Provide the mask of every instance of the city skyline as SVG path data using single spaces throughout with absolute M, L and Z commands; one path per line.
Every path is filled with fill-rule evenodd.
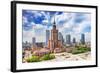
M 91 42 L 86 42 L 85 39 L 85 35 L 83 34 L 79 35 L 82 37 L 80 37 L 80 41 L 79 42 L 75 40 L 77 39 L 74 37 L 71 39 L 71 35 L 70 34 L 66 35 L 66 39 L 64 41 L 63 36 L 59 31 L 58 33 L 58 40 L 60 40 L 62 44 L 71 44 L 75 43 L 73 44 L 77 43 L 75 44 L 80 43 L 82 44 L 89 43 Z M 43 43 L 44 45 L 48 45 L 49 40 L 51 39 L 50 36 L 50 31 L 46 30 L 49 32 L 49 37 L 47 34 L 46 37 L 47 37 L 45 42 L 36 42 L 36 37 L 32 37 L 31 40 L 33 42 L 27 42 L 29 41 L 22 42 L 25 43 L 26 43 L 34 45 L 37 43 Z M 47 31 L 46 33 L 48 34 Z
M 91 40 L 90 36 L 91 32 L 91 27 L 90 14 L 88 13 L 76 13 L 72 12 L 74 13 L 70 12 L 71 13 L 67 12 L 56 12 L 52 11 L 54 12 L 50 11 L 37 11 L 27 10 L 23 10 L 23 14 L 22 12 L 23 16 L 23 42 L 28 41 L 28 42 L 32 42 L 31 38 L 34 37 L 36 38 L 36 42 L 45 42 L 46 40 L 46 30 L 50 30 L 52 29 L 52 25 L 54 20 L 54 16 L 55 18 L 57 29 L 60 30 L 58 31 L 62 33 L 64 40 L 66 40 L 66 35 L 69 34 L 70 34 L 72 38 L 71 37 L 71 41 L 75 36 L 76 40 L 76 41 L 80 41 L 80 37 L 82 33 L 84 33 L 86 37 L 86 39 L 84 40 L 89 41 Z

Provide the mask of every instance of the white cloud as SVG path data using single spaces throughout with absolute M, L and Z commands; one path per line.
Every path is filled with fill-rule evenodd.
M 22 17 L 23 21 L 23 24 L 28 23 L 28 19 L 24 16 Z
M 45 34 L 46 36 L 45 31 L 47 27 L 40 24 L 36 24 L 33 22 L 31 22 L 31 25 L 33 25 L 33 28 L 32 29 L 27 31 L 25 30 L 23 30 L 23 42 L 28 41 L 28 42 L 32 42 L 32 37 L 35 37 L 36 38 L 36 42 L 45 42 Z
M 40 16 L 41 18 L 42 14 L 41 15 L 40 11 L 37 11 L 29 10 L 26 12 L 31 13 L 35 16 L 34 17 Z
M 48 20 L 44 20 L 41 22 L 45 25 L 48 25 L 49 21 Z
M 83 31 L 86 27 L 91 26 L 90 23 L 91 25 L 90 21 L 91 19 L 89 18 L 91 18 L 89 14 L 84 14 L 84 18 L 85 18 L 83 21 L 79 23 L 75 23 L 74 21 L 77 17 L 76 18 L 76 13 L 64 13 L 60 15 L 55 15 L 55 21 L 58 23 L 56 24 L 60 26 L 58 27 L 57 27 L 59 31 L 63 34 L 64 38 L 65 38 L 67 34 L 71 34 L 72 39 L 74 36 L 76 39 L 76 41 L 80 41 L 81 32 L 82 34 L 83 32 Z M 36 41 L 39 42 L 43 42 L 41 41 L 45 42 L 45 35 L 46 37 L 45 30 L 47 29 L 51 30 L 52 28 L 52 26 L 48 27 L 41 24 L 36 24 L 32 22 L 31 24 L 33 25 L 33 29 L 30 31 L 24 31 L 24 33 L 23 33 L 25 37 L 23 38 L 26 40 L 32 41 L 31 40 L 32 37 L 36 37 Z M 52 25 L 54 21 L 54 17 L 50 18 L 50 15 L 48 11 L 47 15 L 45 12 L 41 11 L 40 13 L 36 11 L 35 13 L 35 11 L 31 12 L 36 14 L 36 16 L 41 16 L 41 14 L 45 16 L 46 19 L 44 20 L 43 21 L 44 24 L 52 23 Z M 90 33 L 92 32 L 86 32 L 84 33 L 86 37 L 86 41 L 90 41 L 91 40 Z M 23 17 L 25 24 L 27 22 L 27 18 Z M 59 24 L 60 21 L 66 21 L 62 24 Z M 36 30 L 39 30 L 39 36 L 36 32 Z
M 84 18 L 82 22 L 78 23 L 76 23 L 74 22 L 77 17 L 76 18 L 76 13 L 69 13 L 66 15 L 63 14 L 61 18 L 61 14 L 59 18 L 59 19 L 63 19 L 64 16 L 64 20 L 66 16 L 67 18 L 66 19 L 67 22 L 64 23 L 63 26 L 58 29 L 62 28 L 61 29 L 63 30 L 63 28 L 69 29 L 73 30 L 74 33 L 82 33 L 82 32 L 86 27 L 90 26 L 91 22 L 90 24 L 90 15 L 88 14 L 84 14 Z M 68 15 L 69 16 L 67 16 L 67 15 Z M 80 17 L 81 17 L 81 16 L 80 15 Z M 68 19 L 70 20 L 67 20 Z
M 34 29 L 30 31 L 23 31 L 23 42 L 28 41 L 28 42 L 32 42 L 32 37 L 35 37 L 36 38 L 36 42 L 45 42 L 45 31 L 43 31 L 43 30 L 38 33 L 36 33 L 36 31 Z
M 86 27 L 91 26 L 90 23 L 90 21 L 84 21 L 81 23 L 77 24 L 77 27 L 73 28 L 73 31 L 76 33 L 83 33 L 83 31 Z
M 73 20 L 75 17 L 75 13 L 61 13 L 63 14 L 59 15 L 56 16 L 58 24 L 60 21 L 64 21 L 65 23 L 73 21 Z
M 81 34 L 84 33 L 86 38 L 86 41 L 90 41 L 91 40 L 90 36 L 91 37 L 90 33 L 92 32 L 83 32 L 83 30 L 87 27 L 92 25 L 90 25 L 91 23 L 90 17 L 91 19 L 90 14 L 84 14 L 83 18 L 84 17 L 85 18 L 81 21 L 83 22 L 77 23 L 74 22 L 76 18 L 77 18 L 76 13 L 63 13 L 62 15 L 58 15 L 56 16 L 58 19 L 57 23 L 58 22 L 62 20 L 66 20 L 66 21 L 63 25 L 62 23 L 63 26 L 58 28 L 59 30 L 63 35 L 64 39 L 66 39 L 66 35 L 69 34 L 71 34 L 71 40 L 75 37 L 77 42 L 79 42 L 81 37 Z M 81 16 L 80 17 L 81 19 Z
M 30 30 L 32 31 L 23 31 L 23 42 L 28 41 L 28 42 L 32 42 L 32 37 L 36 37 L 35 36 L 34 30 Z
M 91 40 L 91 33 L 90 32 L 86 32 L 85 35 L 86 40 L 85 38 L 86 43 L 87 42 L 90 42 Z

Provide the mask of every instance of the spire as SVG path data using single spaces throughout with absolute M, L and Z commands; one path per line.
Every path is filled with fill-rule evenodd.
M 57 29 L 56 28 L 55 16 L 54 17 L 53 29 Z
M 54 23 L 52 24 L 56 25 L 55 19 L 55 15 L 54 17 Z

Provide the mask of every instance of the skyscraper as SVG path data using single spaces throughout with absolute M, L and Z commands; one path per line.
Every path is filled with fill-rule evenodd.
M 48 42 L 50 38 L 50 31 L 48 30 L 46 30 L 46 47 L 48 44 Z
M 74 37 L 73 39 L 73 43 L 75 44 L 76 43 L 76 39 Z
M 34 36 L 32 39 L 32 45 L 35 46 L 36 44 L 36 40 Z
M 48 44 L 48 48 L 50 48 L 53 53 L 55 49 L 58 48 L 61 50 L 62 45 L 60 40 L 58 40 L 58 29 L 56 28 L 55 21 L 54 22 L 52 30 L 51 28 L 51 32 L 50 39 Z
M 81 43 L 81 44 L 85 44 L 85 34 L 81 34 L 81 41 L 80 39 Z
M 56 29 L 56 25 L 53 25 L 53 29 L 51 31 L 51 36 L 52 44 L 51 42 L 52 46 L 53 49 L 58 47 L 58 30 Z
M 59 32 L 58 35 L 58 40 L 60 40 L 63 45 L 64 41 L 63 36 L 61 32 Z
M 66 35 L 66 44 L 71 44 L 71 37 L 68 33 L 68 35 Z

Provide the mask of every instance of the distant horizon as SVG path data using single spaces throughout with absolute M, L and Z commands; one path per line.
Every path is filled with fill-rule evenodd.
M 44 42 L 35 42 L 38 43 L 46 43 Z M 91 43 L 89 40 L 88 42 L 84 42 L 87 43 Z M 26 42 L 31 43 L 31 44 L 33 43 L 29 41 Z M 79 42 L 75 41 L 77 42 L 75 43 L 81 43 Z M 21 42 L 24 43 L 27 41 L 23 41 L 25 42 Z M 71 43 L 73 43 L 72 40 Z M 64 43 L 66 43 L 65 41 Z
M 26 10 L 22 10 L 23 22 L 23 42 L 27 41 L 31 42 L 32 41 L 32 37 L 35 37 L 36 38 L 36 42 L 45 42 L 46 40 L 46 32 L 44 31 L 49 30 L 51 31 L 54 20 L 55 20 L 57 28 L 59 31 L 60 32 L 62 33 L 64 40 L 66 40 L 66 35 L 69 34 L 71 35 L 71 40 L 75 37 L 77 42 L 81 41 L 80 40 L 80 37 L 83 32 L 85 35 L 85 41 L 88 42 L 88 41 L 91 42 L 91 14 L 87 13 L 80 12 L 80 13 L 69 12 L 49 11 L 40 11 Z

